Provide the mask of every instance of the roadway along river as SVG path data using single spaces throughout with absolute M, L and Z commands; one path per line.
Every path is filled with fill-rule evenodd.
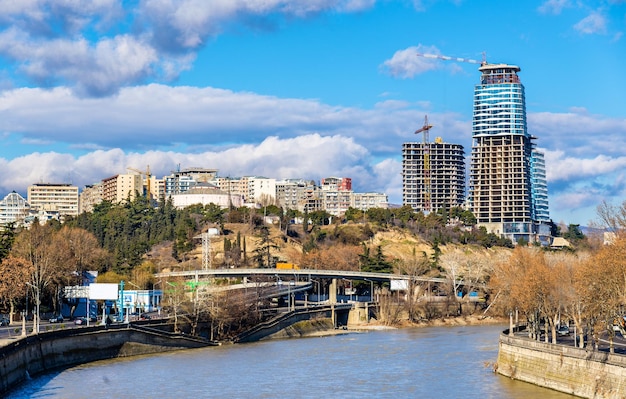
M 484 399 L 531 398 L 565 399 L 573 397 L 493 374 L 492 365 L 497 358 L 498 334 L 505 326 L 471 326 L 400 329 L 301 339 L 267 341 L 253 344 L 233 345 L 92 363 L 36 378 L 9 394 L 8 398 L 246 398 L 451 398 L 457 399 L 478 398 Z

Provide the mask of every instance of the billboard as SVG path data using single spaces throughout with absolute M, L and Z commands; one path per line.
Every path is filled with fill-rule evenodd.
M 401 291 L 408 290 L 408 280 L 391 280 L 390 283 L 390 290 L 393 291 Z
M 118 300 L 118 284 L 114 283 L 93 283 L 89 285 L 89 298 L 97 300 Z

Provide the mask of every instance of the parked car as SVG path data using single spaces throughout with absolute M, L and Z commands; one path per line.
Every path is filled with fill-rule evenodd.
M 140 319 L 143 320 L 150 320 L 151 318 L 151 316 L 150 315 L 146 313 L 142 313 L 140 316 Z
M 569 326 L 565 325 L 560 325 L 557 330 L 557 334 L 561 336 L 565 336 L 570 334 Z
M 0 318 L 0 326 L 8 326 L 10 324 L 10 320 L 6 317 L 5 318 L 4 316 Z
M 87 323 L 87 319 L 84 317 L 78 317 L 74 320 L 74 324 L 77 325 L 86 325 Z
M 64 319 L 62 315 L 56 315 L 49 319 L 49 322 L 52 323 L 59 323 L 64 321 Z

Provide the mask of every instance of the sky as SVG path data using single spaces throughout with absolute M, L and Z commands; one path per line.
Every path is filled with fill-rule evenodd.
M 538 148 L 545 153 L 551 218 L 557 223 L 586 225 L 598 220 L 596 208 L 602 201 L 619 206 L 626 198 L 626 37 L 626 0 L 556 0 L 501 2 L 482 0 L 125 0 L 0 0 L 0 198 L 14 190 L 23 195 L 32 183 L 71 183 L 81 188 L 110 176 L 148 167 L 159 178 L 175 170 L 193 167 L 217 169 L 219 177 L 258 176 L 319 180 L 329 176 L 350 177 L 356 192 L 385 192 L 392 204 L 402 204 L 402 143 L 423 140 L 413 133 L 428 119 L 433 126 L 429 137 L 463 145 L 470 159 L 473 90 L 480 77 L 477 61 L 518 65 L 525 88 L 528 126 Z M 464 60 L 428 58 L 417 54 L 436 54 Z

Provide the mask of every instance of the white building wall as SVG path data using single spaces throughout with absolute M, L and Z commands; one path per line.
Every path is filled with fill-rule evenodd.
M 207 205 L 211 203 L 215 204 L 225 209 L 231 205 L 235 207 L 239 207 L 242 206 L 243 202 L 241 197 L 222 193 L 218 194 L 199 193 L 197 194 L 180 194 L 172 195 L 172 199 L 173 203 L 176 208 L 185 208 L 185 207 L 198 204 Z

